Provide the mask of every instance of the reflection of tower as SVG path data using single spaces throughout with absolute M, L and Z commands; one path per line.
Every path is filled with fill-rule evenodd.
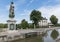
M 16 30 L 16 20 L 14 20 L 15 15 L 14 14 L 14 4 L 12 0 L 9 11 L 9 20 L 7 21 L 8 23 L 8 29 L 11 30 Z

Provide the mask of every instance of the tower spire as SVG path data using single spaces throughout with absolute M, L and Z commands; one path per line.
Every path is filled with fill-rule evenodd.
M 13 0 L 11 0 L 11 2 L 9 12 L 9 20 L 7 21 L 8 25 L 8 29 L 11 30 L 16 30 L 17 29 L 16 26 L 16 20 L 14 18 L 15 14 L 14 16 L 14 4 Z
M 12 0 L 9 11 L 9 18 L 14 18 L 14 4 L 13 0 Z

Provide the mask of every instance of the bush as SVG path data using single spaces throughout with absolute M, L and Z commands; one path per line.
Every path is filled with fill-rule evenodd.
M 34 25 L 33 24 L 29 24 L 29 28 L 33 29 L 34 27 Z
M 24 18 L 21 23 L 21 27 L 24 29 L 28 28 L 29 24 L 28 23 Z

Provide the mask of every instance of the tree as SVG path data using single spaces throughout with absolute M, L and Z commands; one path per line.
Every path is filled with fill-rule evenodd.
M 38 21 L 40 21 L 42 19 L 41 12 L 37 11 L 38 10 L 33 10 L 30 15 L 30 20 L 32 20 L 35 25 L 35 27 L 38 23 Z
M 7 24 L 0 23 L 0 28 L 7 28 L 8 27 Z
M 34 27 L 35 26 L 31 23 L 29 23 L 29 28 L 33 29 Z
M 28 27 L 28 23 L 24 18 L 21 23 L 21 27 L 24 29 L 26 29 Z
M 52 15 L 50 18 L 51 23 L 55 25 L 58 23 L 58 18 L 56 16 Z
M 16 27 L 19 29 L 21 29 L 21 24 L 16 24 Z
M 7 24 L 3 24 L 4 26 L 4 28 L 8 28 L 8 25 Z

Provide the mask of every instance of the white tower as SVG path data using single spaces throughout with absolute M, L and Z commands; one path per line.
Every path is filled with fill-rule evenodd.
M 8 25 L 8 30 L 16 30 L 16 20 L 14 20 L 15 15 L 14 14 L 14 4 L 12 0 L 9 11 L 9 20 L 7 21 Z

